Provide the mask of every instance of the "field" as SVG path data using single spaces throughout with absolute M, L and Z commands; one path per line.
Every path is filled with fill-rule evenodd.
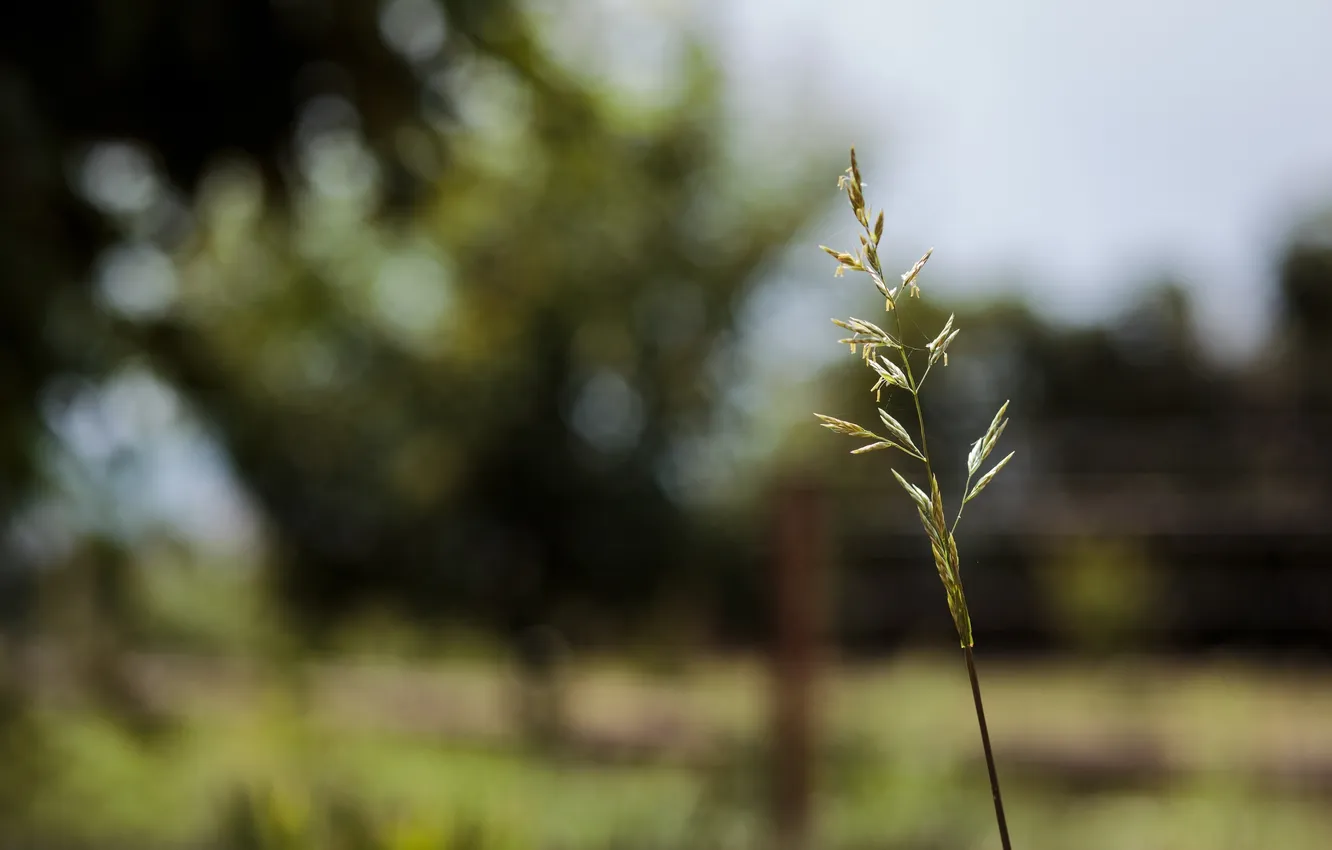
M 503 847 L 752 847 L 763 843 L 767 816 L 764 735 L 769 684 L 760 665 L 744 660 L 715 661 L 669 675 L 643 673 L 619 664 L 589 662 L 570 671 L 564 686 L 565 744 L 538 756 L 515 735 L 515 681 L 495 664 L 468 662 L 405 665 L 364 661 L 302 667 L 298 675 L 188 657 L 136 658 L 131 676 L 152 706 L 158 728 L 136 734 L 48 683 L 30 721 L 44 757 L 20 816 L 31 833 L 89 840 L 85 846 L 193 846 L 237 827 L 239 802 L 296 832 L 342 808 L 401 837 L 401 846 L 428 846 L 432 835 Z M 1015 845 L 1024 848 L 1208 850 L 1278 847 L 1288 850 L 1332 847 L 1332 675 L 1260 670 L 1238 663 L 1117 662 L 1088 668 L 1062 663 L 1013 663 L 981 657 L 991 719 Z M 952 657 L 917 654 L 883 664 L 834 666 L 820 688 L 818 847 L 997 848 L 964 670 Z

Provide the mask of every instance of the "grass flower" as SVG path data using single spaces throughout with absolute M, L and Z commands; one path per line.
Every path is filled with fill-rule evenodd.
M 1007 401 L 1001 406 L 984 434 L 972 445 L 967 457 L 967 476 L 954 518 L 949 523 L 942 493 L 933 470 L 920 399 L 921 389 L 935 365 L 948 365 L 948 349 L 959 334 L 951 314 L 941 331 L 922 348 L 909 346 L 903 332 L 901 301 L 904 295 L 920 298 L 919 276 L 933 252 L 931 248 L 901 277 L 899 286 L 887 286 L 877 250 L 885 227 L 882 210 L 872 220 L 853 147 L 850 167 L 838 179 L 839 190 L 844 191 L 863 230 L 855 253 L 819 246 L 837 260 L 836 276 L 849 271 L 866 273 L 885 302 L 885 310 L 894 319 L 894 335 L 863 319 L 832 320 L 851 335 L 840 340 L 856 352 L 877 378 L 871 388 L 878 402 L 884 392 L 901 391 L 909 393 L 914 404 L 918 442 L 905 426 L 881 408 L 879 412 L 883 434 L 843 420 L 816 413 L 823 426 L 841 435 L 872 441 L 851 451 L 857 454 L 896 449 L 922 465 L 926 486 L 918 486 L 896 469 L 889 470 L 914 503 L 947 598 L 947 602 L 967 664 L 1003 849 L 1011 848 L 973 653 L 974 639 L 954 535 L 966 504 L 978 496 L 1012 458 L 1012 452 L 977 477 L 1007 427 Z M 925 364 L 917 379 L 916 367 Z

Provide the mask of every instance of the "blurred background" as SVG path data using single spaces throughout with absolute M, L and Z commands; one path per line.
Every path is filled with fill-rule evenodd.
M 810 414 L 874 421 L 870 381 L 827 318 L 883 309 L 864 276 L 835 280 L 818 244 L 853 247 L 857 226 L 834 184 L 855 141 L 873 206 L 886 207 L 885 264 L 902 269 L 936 245 L 907 321 L 925 339 L 954 311 L 963 331 L 924 399 L 947 498 L 956 500 L 966 449 L 1009 397 L 1015 460 L 977 502 L 959 536 L 989 713 L 1015 847 L 1189 850 L 1332 847 L 1332 125 L 1332 6 L 1317 2 L 939 3 L 765 0 L 54 0 L 5 4 L 0 34 L 0 848 L 602 849 L 998 847 L 963 661 L 927 547 L 883 454 L 853 458 Z

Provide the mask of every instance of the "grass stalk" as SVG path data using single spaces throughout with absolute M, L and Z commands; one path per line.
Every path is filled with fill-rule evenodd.
M 973 647 L 965 647 L 964 650 L 975 707 L 994 805 L 997 824 L 1003 850 L 1011 850 L 1011 846 L 994 756 L 992 750 L 979 682 L 975 665 Z
M 860 351 L 862 360 L 878 377 L 871 389 L 878 399 L 883 391 L 904 390 L 912 396 L 919 446 L 906 427 L 881 408 L 878 412 L 887 434 L 881 435 L 860 425 L 817 413 L 823 425 L 836 433 L 873 441 L 852 451 L 853 455 L 893 448 L 922 463 L 928 482 L 928 493 L 892 468 L 894 478 L 914 502 L 944 589 L 967 665 L 1003 850 L 1012 850 L 974 659 L 972 627 L 960 573 L 960 560 L 954 536 L 966 504 L 978 495 L 1011 459 L 1012 452 L 971 483 L 1006 428 L 1007 401 L 998 410 L 985 434 L 973 443 L 967 457 L 967 474 L 954 521 L 948 525 L 943 499 L 930 456 L 920 392 L 933 366 L 948 363 L 948 349 L 959 332 L 951 315 L 940 333 L 922 348 L 910 345 L 905 337 L 902 309 L 908 296 L 920 297 L 918 278 L 933 250 L 927 251 L 895 287 L 888 284 L 877 253 L 885 222 L 882 210 L 873 222 L 863 194 L 863 185 L 853 148 L 850 167 L 839 179 L 839 188 L 845 191 L 861 228 L 860 247 L 854 254 L 820 246 L 838 261 L 837 277 L 849 271 L 866 273 L 885 300 L 885 310 L 894 314 L 895 336 L 873 323 L 855 318 L 832 321 L 852 334 L 840 342 Z M 927 362 L 918 380 L 911 355 L 924 356 Z

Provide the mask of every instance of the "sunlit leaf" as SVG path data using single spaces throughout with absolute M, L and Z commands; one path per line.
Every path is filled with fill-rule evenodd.
M 895 470 L 891 471 L 898 482 L 923 511 L 928 511 L 930 508 L 930 499 L 922 490 L 909 482 Z
M 952 342 L 960 332 L 960 329 L 953 331 L 946 336 L 942 336 L 934 342 L 930 344 L 930 351 L 929 364 L 932 365 L 942 358 L 946 367 L 947 363 L 947 351 Z
M 852 450 L 851 454 L 860 454 L 875 451 L 893 448 L 901 448 L 890 441 L 880 441 Z
M 1001 435 L 1007 421 L 1003 418 L 1010 401 L 1005 401 L 996 414 L 984 436 L 974 443 L 968 455 L 967 462 L 969 475 L 974 475 L 991 451 Z
M 918 275 L 932 255 L 933 248 L 930 248 L 913 266 L 911 270 L 901 276 L 903 285 L 909 285 L 913 283 Z
M 981 477 L 964 500 L 964 504 L 977 496 L 1009 461 L 1016 452 L 1010 452 L 990 470 Z
M 868 361 L 870 365 L 888 385 L 910 388 L 906 376 L 902 369 L 891 360 L 883 356 Z
M 878 412 L 882 421 L 889 432 L 890 436 L 900 443 L 905 450 L 924 461 L 923 456 L 904 427 L 897 420 L 881 408 Z
M 876 434 L 856 424 L 821 414 L 815 414 L 823 426 L 837 433 L 849 436 L 877 440 L 883 439 Z
M 927 348 L 932 352 L 944 342 L 948 337 L 952 329 L 955 318 L 955 314 L 950 314 L 943 328 L 934 340 L 927 344 Z

